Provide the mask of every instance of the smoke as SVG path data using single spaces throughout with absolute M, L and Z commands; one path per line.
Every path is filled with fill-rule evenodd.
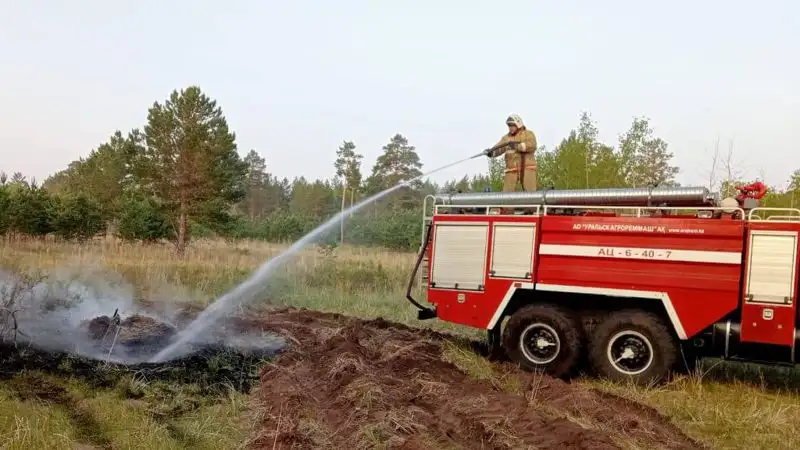
M 43 350 L 68 353 L 93 359 L 125 364 L 137 364 L 146 361 L 159 351 L 170 344 L 182 325 L 181 318 L 186 314 L 177 301 L 158 301 L 158 308 L 145 307 L 137 299 L 137 290 L 118 273 L 105 269 L 80 267 L 73 268 L 59 268 L 45 274 L 19 274 L 0 270 L 0 339 L 6 342 L 29 344 Z M 249 331 L 220 328 L 211 333 L 197 336 L 179 357 L 210 346 L 222 346 L 245 352 L 278 350 L 286 344 L 277 336 Z M 111 326 L 103 333 L 103 326 L 108 326 L 116 311 L 121 327 Z M 101 336 L 89 332 L 100 327 Z

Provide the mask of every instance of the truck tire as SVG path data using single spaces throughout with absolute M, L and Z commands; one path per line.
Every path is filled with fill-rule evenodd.
M 580 355 L 581 343 L 580 327 L 572 312 L 558 306 L 542 304 L 523 307 L 512 315 L 503 331 L 503 346 L 509 358 L 528 371 L 541 371 L 556 377 L 565 376 L 574 368 Z
M 677 362 L 678 346 L 676 340 L 662 320 L 654 314 L 638 310 L 627 310 L 613 313 L 597 326 L 589 341 L 589 357 L 593 367 L 599 375 L 615 381 L 631 381 L 641 385 L 660 382 L 666 377 Z

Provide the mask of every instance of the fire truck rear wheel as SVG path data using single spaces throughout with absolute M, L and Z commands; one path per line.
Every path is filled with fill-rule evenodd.
M 523 369 L 530 371 L 541 371 L 557 378 L 566 375 L 576 364 L 580 355 L 581 340 L 580 335 L 580 328 L 573 315 L 568 310 L 552 305 L 532 305 L 522 308 L 513 314 L 506 325 L 503 334 L 503 346 L 510 358 L 521 365 Z
M 657 316 L 651 313 L 635 310 L 612 313 L 595 329 L 589 341 L 589 357 L 595 370 L 602 376 L 617 381 L 625 381 L 629 380 L 642 384 L 660 381 L 666 377 L 677 362 L 678 348 L 676 341 L 663 321 Z

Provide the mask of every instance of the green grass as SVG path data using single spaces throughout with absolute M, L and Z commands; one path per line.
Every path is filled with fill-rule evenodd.
M 250 415 L 250 398 L 236 393 L 170 417 L 153 413 L 197 395 L 180 390 L 166 394 L 150 384 L 142 389 L 152 394 L 132 401 L 119 393 L 120 389 L 94 389 L 75 380 L 60 378 L 51 381 L 65 385 L 75 405 L 90 413 L 99 437 L 88 436 L 66 407 L 49 405 L 35 399 L 20 399 L 10 382 L 0 382 L 0 448 L 59 448 L 76 443 L 98 446 L 92 439 L 103 439 L 115 448 L 234 448 L 245 445 L 256 421 Z M 800 373 L 792 370 L 710 361 L 701 366 L 702 373 L 678 378 L 665 385 L 648 388 L 621 385 L 589 378 L 577 381 L 585 386 L 612 392 L 655 407 L 688 434 L 716 448 L 800 448 Z M 0 267 L 26 271 L 47 270 L 64 266 L 97 268 L 93 275 L 77 274 L 77 278 L 110 272 L 121 274 L 141 301 L 163 301 L 204 306 L 247 276 L 254 268 L 286 247 L 256 242 L 225 243 L 212 241 L 195 242 L 184 261 L 176 260 L 169 245 L 139 246 L 104 240 L 80 245 L 32 240 L 0 243 Z M 256 310 L 268 307 L 289 305 L 368 318 L 382 317 L 414 326 L 429 326 L 439 330 L 460 333 L 470 337 L 483 337 L 477 331 L 438 321 L 417 322 L 415 309 L 403 299 L 406 281 L 415 260 L 412 254 L 344 247 L 334 251 L 313 249 L 303 252 L 289 267 L 264 286 L 260 301 L 250 307 Z M 509 392 L 522 392 L 523 386 L 494 365 L 455 343 L 446 347 L 445 357 L 475 378 L 486 380 Z M 366 440 L 381 430 L 363 430 Z M 603 426 L 586 423 L 587 428 Z
M 77 443 L 89 448 L 162 449 L 182 449 L 186 448 L 209 449 L 235 448 L 244 443 L 249 432 L 242 417 L 247 411 L 247 396 L 232 391 L 220 401 L 207 402 L 187 411 L 181 410 L 198 399 L 198 395 L 189 388 L 172 388 L 171 396 L 157 395 L 157 386 L 131 379 L 123 380 L 116 388 L 104 389 L 92 387 L 79 380 L 53 376 L 38 372 L 24 372 L 0 384 L 0 444 L 6 449 L 20 449 L 71 448 Z M 144 395 L 138 399 L 130 399 L 128 389 L 132 383 Z

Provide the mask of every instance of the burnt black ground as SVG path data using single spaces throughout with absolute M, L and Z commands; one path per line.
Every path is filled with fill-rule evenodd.
M 258 381 L 259 369 L 264 361 L 275 356 L 276 352 L 252 352 L 245 354 L 226 347 L 207 347 L 182 358 L 164 363 L 142 363 L 129 365 L 110 363 L 64 353 L 58 353 L 42 350 L 29 345 L 16 345 L 8 343 L 0 343 L 0 380 L 7 380 L 24 371 L 38 371 L 55 375 L 82 379 L 93 387 L 114 387 L 124 376 L 135 375 L 150 381 L 157 380 L 185 384 L 197 384 L 205 394 L 224 392 L 231 386 L 239 392 L 248 393 Z
M 221 340 L 214 342 L 194 345 L 185 356 L 162 363 L 152 363 L 144 362 L 168 345 L 178 332 L 174 327 L 145 316 L 132 316 L 116 321 L 107 316 L 100 316 L 84 323 L 81 329 L 95 346 L 92 353 L 105 356 L 112 349 L 112 359 L 125 362 L 114 362 L 40 348 L 30 343 L 0 342 L 0 379 L 9 379 L 24 371 L 36 371 L 65 377 L 78 378 L 95 387 L 111 387 L 127 376 L 134 375 L 147 381 L 165 381 L 173 383 L 198 385 L 203 393 L 210 394 L 225 391 L 231 387 L 240 392 L 248 393 L 258 379 L 259 367 L 278 352 L 273 345 L 265 349 L 251 347 L 246 350 L 230 347 Z

